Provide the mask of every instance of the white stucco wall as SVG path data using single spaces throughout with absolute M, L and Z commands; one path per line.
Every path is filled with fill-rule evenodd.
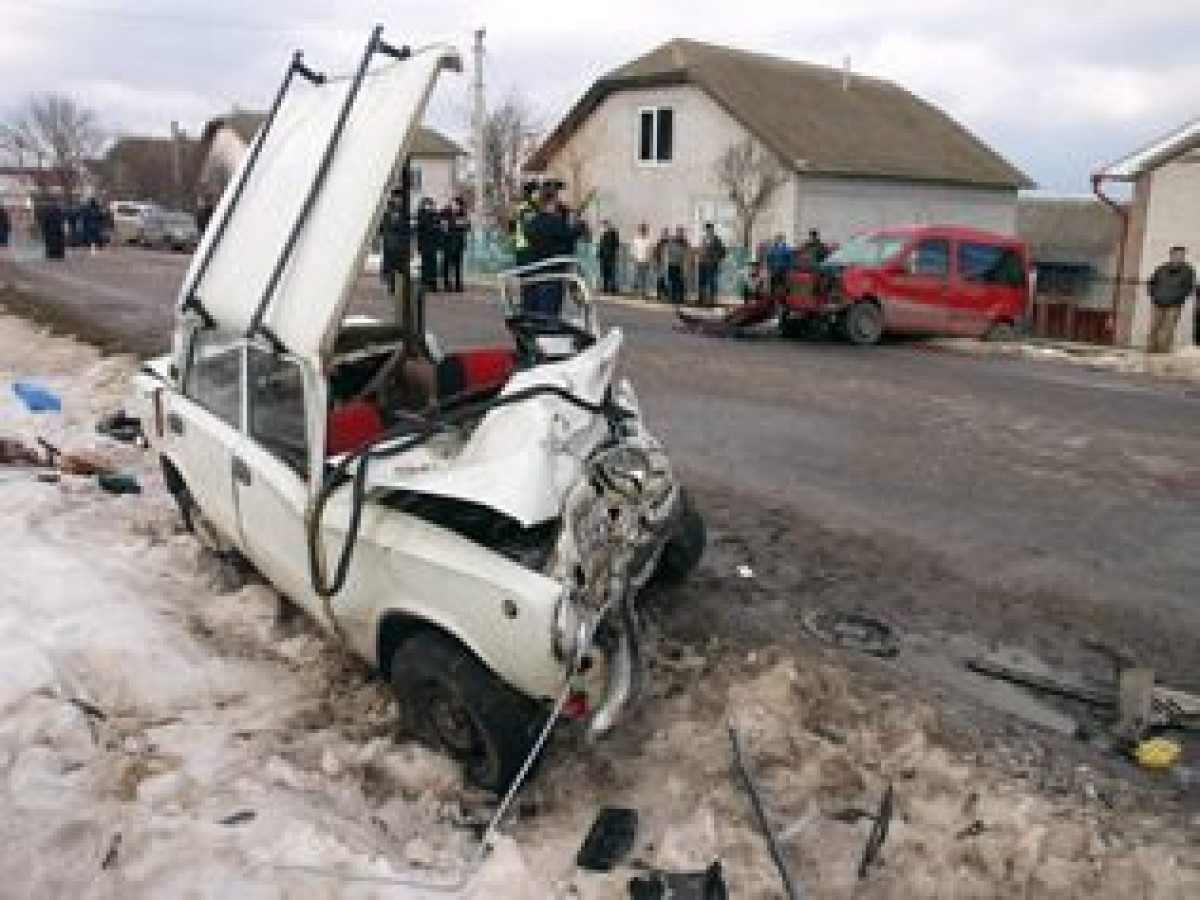
M 221 190 L 234 175 L 247 146 L 233 129 L 223 126 L 215 133 L 207 155 L 202 163 L 199 180 L 200 184 L 210 189 L 214 188 Z
M 414 156 L 411 160 L 411 169 L 420 171 L 420 188 L 414 191 L 414 198 L 418 199 L 427 197 L 433 199 L 440 207 L 450 201 L 455 194 L 456 178 L 455 160 L 451 157 L 428 157 Z
M 1140 272 L 1135 274 L 1139 281 L 1147 281 L 1157 266 L 1167 260 L 1170 247 L 1180 244 L 1188 249 L 1188 259 L 1195 266 L 1200 265 L 1200 152 L 1193 152 L 1163 166 L 1149 175 L 1149 194 L 1141 255 Z M 1151 315 L 1151 305 L 1146 287 L 1139 285 L 1136 290 L 1137 300 L 1133 310 L 1132 343 L 1135 347 L 1146 347 Z M 1193 344 L 1194 296 L 1186 302 L 1176 334 L 1176 346 Z
M 1013 235 L 1016 231 L 1017 190 L 997 190 L 863 179 L 803 177 L 799 184 L 796 219 L 801 229 L 818 228 L 826 241 L 841 242 L 856 231 L 888 225 L 921 224 L 958 224 Z
M 572 185 L 582 186 L 581 195 L 594 188 L 597 194 L 587 216 L 593 223 L 606 218 L 613 220 L 625 241 L 632 237 L 638 224 L 645 222 L 656 236 L 663 227 L 686 226 L 694 240 L 704 220 L 714 220 L 726 240 L 736 240 L 736 217 L 716 179 L 716 161 L 727 147 L 746 138 L 746 131 L 703 92 L 691 86 L 671 87 L 620 91 L 604 100 L 548 164 L 547 171 Z M 673 159 L 668 163 L 641 163 L 638 159 L 639 109 L 666 105 L 674 109 Z M 754 235 L 756 241 L 780 231 L 793 233 L 795 204 L 793 183 L 781 188 L 756 223 Z

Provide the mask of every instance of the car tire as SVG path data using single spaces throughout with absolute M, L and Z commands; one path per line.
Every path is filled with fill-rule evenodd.
M 842 315 L 841 330 L 845 338 L 852 344 L 858 346 L 868 346 L 878 343 L 883 334 L 883 313 L 881 308 L 872 302 L 863 301 L 854 304 Z
M 799 318 L 790 316 L 785 312 L 781 312 L 779 317 L 778 328 L 780 337 L 786 340 L 792 340 L 800 338 L 804 332 L 803 323 Z
M 983 339 L 988 342 L 1013 342 L 1017 340 L 1018 336 L 1017 331 L 1012 323 L 1005 321 L 998 321 L 991 324 L 984 333 Z
M 706 526 L 703 518 L 686 490 L 681 490 L 679 499 L 680 509 L 674 530 L 664 546 L 655 573 L 655 578 L 658 582 L 669 585 L 682 583 L 699 564 L 707 544 Z
M 505 792 L 519 772 L 546 721 L 546 707 L 522 695 L 506 685 L 456 640 L 432 630 L 421 631 L 401 644 L 394 654 L 390 672 L 392 685 L 400 701 L 402 728 L 423 743 L 444 751 L 462 765 L 467 782 L 498 794 Z

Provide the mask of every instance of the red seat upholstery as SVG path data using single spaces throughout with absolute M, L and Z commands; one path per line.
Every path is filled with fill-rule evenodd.
M 353 400 L 334 403 L 329 415 L 326 439 L 326 456 L 335 456 L 352 452 L 359 449 L 384 432 L 385 428 L 381 415 L 374 404 L 366 400 Z
M 438 364 L 438 397 L 443 400 L 460 394 L 480 392 L 502 385 L 511 375 L 515 367 L 515 354 L 511 348 L 478 348 L 450 354 Z

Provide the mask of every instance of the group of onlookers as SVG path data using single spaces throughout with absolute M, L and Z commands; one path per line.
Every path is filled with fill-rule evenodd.
M 112 221 L 109 213 L 94 196 L 82 202 L 69 201 L 65 203 L 53 197 L 36 200 L 33 211 L 33 224 L 43 245 L 46 257 L 50 259 L 64 259 L 67 246 L 99 248 L 108 243 L 112 228 Z M 0 247 L 6 247 L 11 241 L 14 229 L 12 217 L 6 208 L 0 203 Z
M 656 298 L 678 305 L 686 301 L 689 268 L 694 264 L 697 295 L 701 305 L 715 302 L 721 266 L 726 256 L 726 247 L 711 222 L 704 225 L 699 243 L 693 248 L 683 227 L 677 227 L 673 233 L 664 227 L 657 239 L 651 238 L 648 225 L 641 223 L 629 246 L 634 290 L 640 297 L 649 298 L 652 285 Z M 602 224 L 596 247 L 602 292 L 611 294 L 620 293 L 617 275 L 621 245 L 618 231 L 612 223 L 606 220 Z
M 412 222 L 403 208 L 403 196 L 400 188 L 396 188 L 390 197 L 380 225 L 381 247 L 381 275 L 390 290 L 394 291 L 396 273 L 407 275 L 406 251 L 411 254 L 414 236 L 419 262 L 420 281 L 427 290 L 436 292 L 440 288 L 446 292 L 463 292 L 462 270 L 467 238 L 471 228 L 463 197 L 457 197 L 440 209 L 430 197 L 421 199 Z

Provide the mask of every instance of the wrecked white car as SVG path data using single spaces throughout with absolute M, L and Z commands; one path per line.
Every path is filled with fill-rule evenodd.
M 644 429 L 633 390 L 613 376 L 623 336 L 599 331 L 587 285 L 560 261 L 502 278 L 499 291 L 512 345 L 442 354 L 425 333 L 421 303 L 408 286 L 393 323 L 346 317 L 350 295 L 392 185 L 405 185 L 406 151 L 438 73 L 459 63 L 447 47 L 408 51 L 387 45 L 376 31 L 353 78 L 326 77 L 294 59 L 263 128 L 223 197 L 182 285 L 173 354 L 145 366 L 137 384 L 147 434 L 189 526 L 243 554 L 277 588 L 392 680 L 412 729 L 461 758 L 472 781 L 497 790 L 512 782 L 548 722 L 561 715 L 585 720 L 596 734 L 611 728 L 636 687 L 638 656 L 637 593 L 653 578 L 682 579 L 700 559 L 704 525 L 679 487 L 661 447 Z M 557 291 L 554 314 L 527 312 L 523 298 L 532 290 Z

